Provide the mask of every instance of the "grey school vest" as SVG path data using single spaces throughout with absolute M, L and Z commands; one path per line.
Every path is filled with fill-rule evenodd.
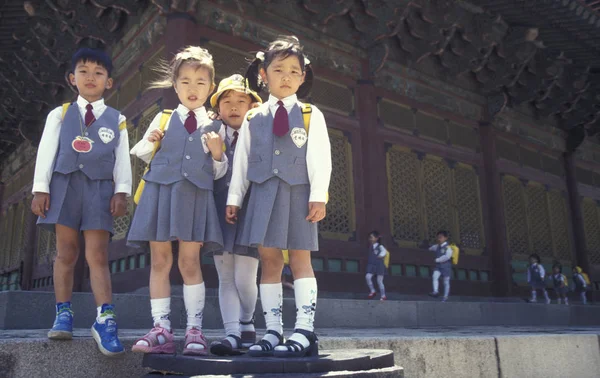
M 449 244 L 445 243 L 442 245 L 438 245 L 437 249 L 436 250 L 436 258 L 439 258 L 445 255 L 446 250 Z M 445 262 L 441 263 L 436 263 L 437 268 L 446 267 L 451 267 L 451 259 Z
M 115 161 L 115 150 L 118 144 L 120 136 L 119 123 L 118 124 L 120 112 L 108 106 L 101 116 L 87 128 L 82 118 L 77 104 L 73 103 L 68 108 L 64 117 L 60 131 L 59 146 L 54 171 L 64 174 L 70 174 L 80 169 L 90 180 L 112 180 Z M 81 153 L 74 150 L 72 146 L 73 140 L 80 135 L 93 140 L 92 149 L 86 153 Z
M 530 276 L 531 280 L 531 283 L 543 283 L 544 281 L 540 274 L 539 263 L 534 266 L 530 265 L 528 269 L 529 269 Z
M 250 119 L 249 127 L 251 136 L 251 145 L 248 163 L 248 170 L 247 177 L 249 181 L 256 183 L 262 183 L 273 177 L 277 176 L 290 185 L 298 185 L 309 184 L 309 180 L 306 159 L 308 137 L 305 130 L 300 106 L 296 103 L 289 114 L 289 131 L 283 137 L 278 137 L 273 134 L 273 117 L 270 112 L 268 103 L 262 105 L 256 110 L 256 114 Z M 306 142 L 298 147 L 291 136 L 301 136 L 304 135 Z
M 213 121 L 200 127 L 193 133 L 189 134 L 180 119 L 179 115 L 173 112 L 169 126 L 162 141 L 159 149 L 151 162 L 149 171 L 143 177 L 145 181 L 166 185 L 184 180 L 188 180 L 200 189 L 213 190 L 214 175 L 213 170 L 213 160 L 210 152 L 204 152 L 201 136 L 210 131 L 219 132 L 221 121 Z
M 221 193 L 225 192 L 225 196 L 227 196 L 227 193 L 232 176 L 232 172 L 234 153 L 235 150 L 231 148 L 230 142 L 227 137 L 225 143 L 226 148 L 225 152 L 228 158 L 229 163 L 226 175 L 219 179 L 214 181 L 214 193 Z

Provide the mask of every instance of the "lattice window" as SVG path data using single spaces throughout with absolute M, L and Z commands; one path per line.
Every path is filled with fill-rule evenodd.
M 558 191 L 552 190 L 547 193 L 551 227 L 555 251 L 554 257 L 563 261 L 572 261 L 571 248 L 571 242 L 567 223 L 568 215 L 565 197 Z
M 420 196 L 419 173 L 420 163 L 416 154 L 404 149 L 394 147 L 387 152 L 388 190 L 392 231 L 393 238 L 399 241 L 407 241 L 414 245 L 420 243 L 422 239 L 420 229 L 422 222 L 420 210 Z
M 582 213 L 583 217 L 587 248 L 591 264 L 600 264 L 600 220 L 598 212 L 599 212 L 597 203 L 593 199 L 585 198 L 582 202 Z
M 331 145 L 332 161 L 332 173 L 329 191 L 329 201 L 327 205 L 327 216 L 320 224 L 319 228 L 325 237 L 347 240 L 352 236 L 355 230 L 355 222 L 354 193 L 353 188 L 354 184 L 352 168 L 352 153 L 351 146 L 347 138 L 340 130 L 329 129 L 329 136 Z
M 439 158 L 428 156 L 423 161 L 423 187 L 425 211 L 427 227 L 427 240 L 431 242 L 435 241 L 437 232 L 441 230 L 451 231 L 452 222 L 450 218 L 449 207 L 450 200 L 449 195 L 450 191 L 449 184 L 449 177 L 450 169 L 445 161 Z
M 51 263 L 56 253 L 56 238 L 54 233 L 47 230 L 43 228 L 39 228 L 38 237 L 37 260 L 37 265 L 49 264 Z
M 26 227 L 25 222 L 25 212 L 24 203 L 20 202 L 16 208 L 14 221 L 12 243 L 9 265 L 14 267 L 19 261 L 22 255 L 23 239 L 23 229 Z
M 479 182 L 478 177 L 472 167 L 460 164 L 454 170 L 454 181 L 456 197 L 456 205 L 458 216 L 458 222 L 460 238 L 460 243 L 464 248 L 475 249 L 483 249 L 483 236 L 481 215 Z
M 523 196 L 523 186 L 521 182 L 514 177 L 509 176 L 505 176 L 503 180 L 503 192 L 505 212 L 505 218 L 509 248 L 512 254 L 529 255 L 528 227 L 527 223 L 525 202 Z
M 539 184 L 529 183 L 525 189 L 527 201 L 527 213 L 529 221 L 529 231 L 531 240 L 532 250 L 541 256 L 553 256 L 552 242 L 550 228 L 548 209 L 548 205 L 545 188 Z

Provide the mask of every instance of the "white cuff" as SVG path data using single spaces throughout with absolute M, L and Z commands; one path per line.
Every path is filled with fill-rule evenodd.
M 242 202 L 243 202 L 243 198 L 241 198 L 237 195 L 231 194 L 228 196 L 227 205 L 228 206 L 236 206 L 241 208 Z
M 35 192 L 46 193 L 50 194 L 49 185 L 49 184 L 45 182 L 38 182 L 33 184 L 32 193 L 33 194 L 37 193 Z
M 316 190 L 311 192 L 309 199 L 309 202 L 315 202 L 326 203 L 327 201 L 327 192 L 325 191 Z
M 115 194 L 122 193 L 126 194 L 127 198 L 131 196 L 131 191 L 132 189 L 130 185 L 126 184 L 118 184 L 120 185 L 115 185 L 114 195 Z

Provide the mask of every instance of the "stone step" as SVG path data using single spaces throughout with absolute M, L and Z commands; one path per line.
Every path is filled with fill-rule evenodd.
M 316 328 L 364 328 L 466 326 L 498 326 L 503 325 L 526 326 L 585 326 L 600 325 L 600 306 L 530 304 L 526 303 L 487 302 L 393 301 L 321 298 L 318 302 L 315 322 Z M 42 329 L 50 327 L 54 320 L 54 294 L 49 292 L 10 291 L 0 293 L 0 329 Z M 146 329 L 151 326 L 149 299 L 147 295 L 131 294 L 114 294 L 120 328 Z M 75 327 L 83 328 L 91 326 L 95 317 L 95 303 L 92 293 L 75 293 L 72 300 L 75 313 Z M 203 326 L 208 329 L 220 329 L 222 324 L 217 297 L 207 297 L 204 315 Z M 173 328 L 185 328 L 186 317 L 182 297 L 174 296 L 171 303 Z M 284 298 L 283 315 L 284 327 L 293 326 L 295 319 L 295 307 L 293 298 Z M 265 326 L 259 302 L 256 313 L 256 326 L 261 329 Z
M 256 375 L 287 374 L 293 375 L 323 373 L 338 371 L 352 371 L 359 372 L 394 367 L 394 356 L 391 350 L 360 349 L 350 350 L 319 350 L 319 357 L 291 358 L 276 358 L 272 357 L 262 358 L 250 357 L 246 355 L 227 357 L 208 356 L 204 357 L 195 357 L 180 355 L 144 355 L 142 365 L 155 371 L 172 374 L 195 375 L 207 374 L 218 375 Z
M 343 378 L 400 378 L 404 377 L 404 371 L 402 367 L 396 366 L 387 368 L 366 370 L 362 371 L 336 371 L 324 373 L 301 373 L 295 374 L 291 373 L 275 374 L 244 374 L 222 375 L 202 374 L 202 378 L 290 378 L 288 377 L 307 378 L 336 377 Z M 165 374 L 158 372 L 154 372 L 144 375 L 144 378 L 199 378 L 196 376 L 174 374 Z
M 417 378 L 440 377 L 597 377 L 600 370 L 600 327 L 440 327 L 419 329 L 319 329 L 320 346 L 325 350 L 386 349 L 394 352 L 394 366 L 402 366 L 406 377 Z M 106 378 L 125 377 L 141 377 L 151 372 L 142 366 L 143 355 L 128 352 L 118 358 L 107 358 L 99 353 L 88 329 L 76 329 L 74 340 L 62 342 L 46 340 L 46 330 L 13 330 L 0 332 L 0 378 L 44 378 L 57 376 Z M 134 341 L 146 331 L 120 329 L 120 335 L 125 348 L 129 351 Z M 223 336 L 222 330 L 205 330 L 209 343 Z M 177 350 L 181 352 L 183 345 L 183 330 L 176 330 Z M 376 374 L 398 373 L 394 371 L 371 372 Z M 286 330 L 285 335 L 289 336 L 292 330 Z

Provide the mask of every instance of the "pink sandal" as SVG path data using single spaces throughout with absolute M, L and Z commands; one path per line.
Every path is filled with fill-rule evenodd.
M 192 328 L 186 332 L 183 353 L 185 355 L 189 355 L 204 356 L 208 354 L 208 346 L 207 341 L 201 330 L 196 328 Z M 201 345 L 205 348 L 201 349 L 193 348 L 189 348 L 190 344 L 196 344 Z
M 175 354 L 176 350 L 173 333 L 166 329 L 155 325 L 155 327 L 148 333 L 136 341 L 132 347 L 132 352 L 158 354 Z M 165 344 L 160 344 L 158 337 L 161 334 L 165 340 Z M 144 341 L 149 345 L 136 345 L 140 341 Z

